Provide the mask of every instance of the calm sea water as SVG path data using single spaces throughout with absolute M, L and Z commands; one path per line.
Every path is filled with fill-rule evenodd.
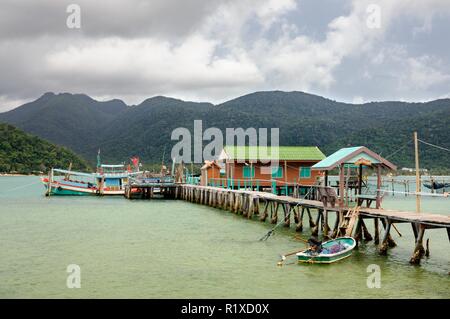
M 294 229 L 281 229 L 265 243 L 257 240 L 270 229 L 271 224 L 249 220 L 225 211 L 176 200 L 130 201 L 120 198 L 57 197 L 45 198 L 38 177 L 0 177 L 0 298 L 257 298 L 420 298 L 450 298 L 450 244 L 445 230 L 428 230 L 424 238 L 430 238 L 431 257 L 423 260 L 421 266 L 410 266 L 408 261 L 413 249 L 413 236 L 409 225 L 397 225 L 403 237 L 393 234 L 398 246 L 390 251 L 387 257 L 378 256 L 373 243 L 364 244 L 349 258 L 333 265 L 300 265 L 293 263 L 280 267 L 276 266 L 280 254 L 301 249 L 305 245 L 296 238 Z M 422 204 L 424 211 L 450 215 L 450 198 L 425 198 Z M 69 289 L 66 285 L 67 274 L 66 269 L 70 263 L 81 266 L 81 289 Z M 414 197 L 386 197 L 384 208 L 415 209 Z M 367 288 L 367 267 L 372 264 L 380 265 L 381 273 L 381 288 Z M 301 236 L 308 239 L 308 227 Z

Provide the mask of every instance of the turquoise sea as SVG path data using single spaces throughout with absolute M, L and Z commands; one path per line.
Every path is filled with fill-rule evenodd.
M 277 266 L 280 254 L 301 249 L 305 245 L 297 239 L 294 229 L 280 228 L 267 242 L 258 241 L 273 225 L 244 218 L 225 211 L 177 200 L 130 201 L 120 197 L 43 197 L 44 188 L 37 177 L 0 177 L 0 298 L 450 298 L 450 243 L 445 230 L 427 230 L 425 237 L 430 239 L 430 257 L 423 260 L 421 266 L 411 266 L 408 262 L 414 247 L 411 225 L 398 224 L 402 237 L 392 232 L 398 246 L 390 250 L 387 256 L 379 256 L 372 241 L 363 245 L 349 258 L 333 265 L 299 265 L 289 261 L 282 267 Z M 427 197 L 422 200 L 423 211 L 450 215 L 450 198 Z M 383 207 L 415 210 L 414 196 L 386 196 Z M 71 264 L 79 265 L 81 270 L 81 288 L 69 289 L 66 284 L 68 275 L 67 266 Z M 380 266 L 381 288 L 367 288 L 368 266 L 373 264 Z M 310 233 L 307 227 L 301 236 L 306 239 Z

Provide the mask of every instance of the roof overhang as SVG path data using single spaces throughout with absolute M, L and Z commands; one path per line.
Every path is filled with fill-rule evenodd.
M 57 168 L 53 169 L 53 172 L 57 172 L 59 173 L 72 175 L 77 176 L 94 177 L 94 174 L 92 173 L 86 173 L 82 172 L 72 171 L 61 169 L 55 169 Z
M 343 164 L 361 165 L 368 166 L 380 166 L 387 169 L 393 170 L 397 170 L 396 166 L 384 158 L 364 146 L 356 148 L 352 151 L 346 154 L 332 162 L 329 161 L 329 159 L 339 152 L 340 152 L 346 149 L 339 150 L 328 157 L 312 166 L 311 170 L 316 170 L 327 171 L 332 170 L 338 167 Z

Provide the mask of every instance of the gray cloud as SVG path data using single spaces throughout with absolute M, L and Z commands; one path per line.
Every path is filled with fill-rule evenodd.
M 199 0 L 183 1 L 167 0 L 51 1 L 1 0 L 0 5 L 0 111 L 8 109 L 23 101 L 34 99 L 46 91 L 67 92 L 82 92 L 98 98 L 121 98 L 130 103 L 138 103 L 149 96 L 160 94 L 195 100 L 218 102 L 257 90 L 304 90 L 344 101 L 393 100 L 397 99 L 424 100 L 448 96 L 450 80 L 449 42 L 445 41 L 450 25 L 450 3 L 445 0 L 415 1 L 403 0 L 355 1 L 273 0 Z M 81 6 L 81 30 L 66 28 L 66 6 L 75 2 Z M 367 5 L 377 3 L 381 10 L 381 29 L 367 28 Z
M 195 30 L 209 14 L 215 10 L 220 2 L 216 0 L 191 0 L 187 1 L 171 0 L 131 0 L 127 1 L 119 0 L 100 0 L 96 1 L 84 0 L 42 0 L 38 1 L 28 0 L 2 0 L 0 15 L 0 38 L 12 39 L 38 37 L 44 35 L 72 36 L 80 35 L 84 37 L 99 37 L 116 36 L 130 38 L 153 36 L 172 38 L 179 38 Z M 82 15 L 82 27 L 77 33 L 65 27 L 68 14 L 65 9 L 71 4 L 76 4 L 80 6 Z

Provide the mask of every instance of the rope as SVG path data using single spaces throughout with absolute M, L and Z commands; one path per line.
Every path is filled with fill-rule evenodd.
M 446 151 L 450 152 L 450 149 L 440 146 L 429 143 L 419 139 L 417 140 L 420 141 L 420 142 L 433 147 Z
M 260 241 L 267 240 L 273 233 L 275 229 L 285 222 L 286 218 L 289 218 L 291 213 L 295 210 L 293 209 L 291 209 L 289 213 L 277 224 L 262 237 L 258 240 Z M 304 198 L 306 198 L 315 185 L 314 185 L 310 187 Z M 294 208 L 302 204 L 301 201 L 294 206 Z
M 408 144 L 411 144 L 411 141 L 408 141 L 407 143 L 403 145 L 403 146 L 392 153 L 384 157 L 386 159 L 390 158 L 391 157 L 397 153 L 402 150 L 406 147 L 410 145 Z
M 2 192 L 0 192 L 0 193 L 4 193 L 12 191 L 23 188 L 31 186 L 42 182 L 40 181 L 36 181 L 38 182 L 34 182 L 29 184 L 19 186 L 11 189 L 5 190 Z

